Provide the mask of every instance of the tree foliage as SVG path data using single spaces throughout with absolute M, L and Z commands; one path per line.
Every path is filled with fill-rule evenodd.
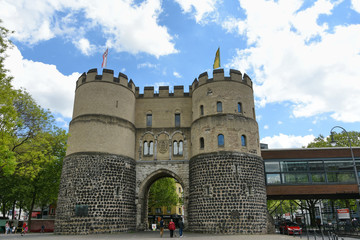
M 353 147 L 356 146 L 360 146 L 360 132 L 353 131 L 349 131 L 351 132 L 348 132 L 349 136 L 349 138 L 345 132 L 337 133 L 333 132 L 334 139 L 336 142 L 336 147 L 349 147 L 349 139 L 350 137 L 351 144 Z M 313 140 L 313 142 L 309 143 L 306 148 L 315 148 L 332 147 L 331 142 L 332 141 L 330 136 L 326 137 L 322 136 L 324 135 L 319 135 L 318 137 Z
M 161 178 L 151 185 L 149 192 L 148 205 L 149 208 L 156 207 L 163 207 L 163 206 L 167 207 L 176 206 L 180 201 L 179 197 L 176 191 L 175 179 L 171 178 Z
M 11 85 L 12 77 L 8 76 L 8 72 L 4 67 L 3 63 L 6 56 L 5 54 L 6 48 L 10 47 L 11 43 L 8 39 L 9 31 L 0 26 L 0 119 L 0 200 L 1 210 L 4 214 L 16 205 L 21 209 L 25 209 L 29 211 L 31 217 L 31 212 L 35 206 L 43 207 L 56 202 L 58 191 L 63 158 L 65 157 L 67 135 L 65 130 L 56 127 L 54 119 L 49 110 L 44 109 L 36 103 L 29 93 L 22 89 L 18 90 Z

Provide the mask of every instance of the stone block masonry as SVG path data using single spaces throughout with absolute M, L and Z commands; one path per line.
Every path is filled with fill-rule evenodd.
M 79 153 L 67 156 L 64 160 L 58 201 L 57 216 L 55 228 L 56 233 L 68 234 L 110 233 L 135 230 L 136 226 L 135 215 L 136 217 L 135 198 L 135 161 L 127 157 L 116 155 L 96 153 Z
M 266 233 L 266 191 L 265 186 L 263 161 L 260 156 L 242 153 L 226 152 L 217 152 L 215 153 L 203 154 L 193 157 L 190 161 L 189 173 L 190 181 L 189 222 L 189 230 L 197 232 L 232 234 L 236 233 L 249 234 L 255 234 Z

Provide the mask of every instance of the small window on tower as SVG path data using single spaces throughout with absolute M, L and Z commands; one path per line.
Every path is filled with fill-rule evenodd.
M 224 147 L 224 135 L 223 134 L 219 134 L 218 137 L 218 146 L 220 147 Z
M 149 150 L 148 143 L 146 140 L 143 145 L 143 155 L 146 155 L 144 156 L 149 155 Z
M 238 112 L 241 113 L 242 113 L 242 105 L 239 101 L 238 106 Z
M 179 155 L 183 155 L 183 141 L 179 141 L 179 149 L 178 153 Z
M 180 127 L 180 114 L 176 113 L 178 114 L 175 114 L 175 127 Z
M 149 146 L 149 155 L 153 155 L 153 141 L 150 141 Z
M 222 102 L 218 101 L 217 104 L 217 112 L 222 112 Z
M 146 125 L 147 127 L 151 127 L 152 125 L 152 114 L 147 114 L 146 117 Z
M 204 138 L 200 138 L 200 149 L 204 149 Z
M 200 115 L 203 116 L 204 114 L 204 107 L 202 104 L 200 107 Z
M 243 135 L 241 137 L 241 144 L 242 146 L 246 146 L 247 145 L 246 141 L 246 137 L 247 136 Z

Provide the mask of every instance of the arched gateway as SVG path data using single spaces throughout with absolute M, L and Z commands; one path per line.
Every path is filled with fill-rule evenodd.
M 188 177 L 188 162 L 182 162 L 174 163 L 170 164 L 169 162 L 165 161 L 156 165 L 150 164 L 141 164 L 137 165 L 137 178 L 136 195 L 137 193 L 136 202 L 137 213 L 136 220 L 136 224 L 137 230 L 144 230 L 148 228 L 148 193 L 150 188 L 153 183 L 161 178 L 166 177 L 170 177 L 175 179 L 182 185 L 184 192 L 184 220 L 187 221 L 188 197 L 189 186 Z
M 174 86 L 174 92 L 169 92 L 169 86 L 161 86 L 158 93 L 154 93 L 154 87 L 145 87 L 143 95 L 122 72 L 115 78 L 112 70 L 104 69 L 102 75 L 97 75 L 97 69 L 91 69 L 77 80 L 73 117 L 70 124 L 67 154 L 64 160 L 56 215 L 55 232 L 62 234 L 79 234 L 141 230 L 147 228 L 147 201 L 149 188 L 154 181 L 163 177 L 174 177 L 184 188 L 185 226 L 192 231 L 215 233 L 264 233 L 266 222 L 266 198 L 263 161 L 260 154 L 258 126 L 256 122 L 252 82 L 248 76 L 236 70 L 230 70 L 230 76 L 225 78 L 223 69 L 213 70 L 213 78 L 209 78 L 206 72 L 200 75 L 189 88 L 189 92 L 184 92 L 184 86 Z

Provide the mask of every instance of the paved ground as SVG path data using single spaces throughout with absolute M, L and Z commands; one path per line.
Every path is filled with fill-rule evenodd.
M 136 232 L 132 233 L 105 234 L 87 235 L 57 235 L 50 233 L 46 233 L 42 234 L 38 233 L 32 233 L 22 236 L 19 234 L 7 234 L 9 235 L 1 234 L 0 239 L 26 239 L 53 240 L 81 240 L 85 239 L 90 240 L 101 240 L 99 239 L 108 240 L 119 240 L 135 239 L 139 240 L 144 239 L 160 239 L 159 232 Z M 299 236 L 287 236 L 278 234 L 268 235 L 215 235 L 209 234 L 191 233 L 185 232 L 183 239 L 210 240 L 218 239 L 225 240 L 287 240 L 302 239 L 307 240 L 307 235 Z M 169 232 L 165 232 L 163 238 L 170 239 Z M 344 240 L 353 240 L 353 238 L 344 238 Z M 312 240 L 315 239 L 313 236 L 308 239 Z M 319 235 L 316 239 L 322 239 Z M 324 237 L 325 240 L 329 239 L 328 237 Z M 179 238 L 178 232 L 176 238 Z

